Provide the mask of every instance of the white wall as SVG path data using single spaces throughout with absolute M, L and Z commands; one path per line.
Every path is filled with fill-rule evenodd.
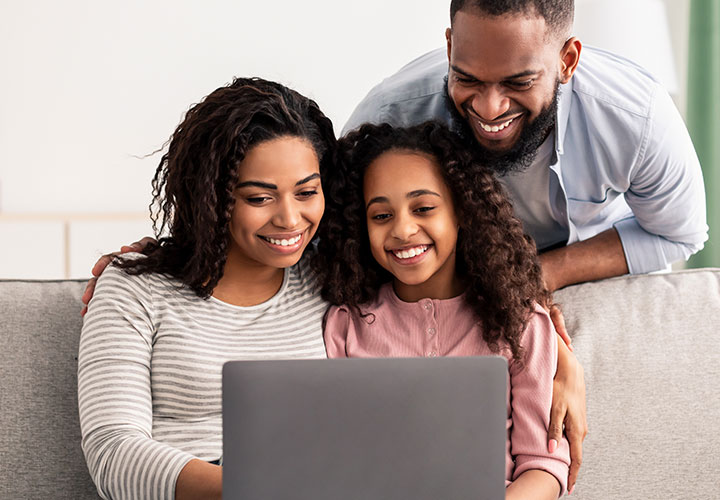
M 236 76 L 256 75 L 278 80 L 314 97 L 339 128 L 371 85 L 414 57 L 443 43 L 444 29 L 448 23 L 447 2 L 432 0 L 368 0 L 361 2 L 326 0 L 291 1 L 165 0 L 115 2 L 92 0 L 1 2 L 0 7 L 0 159 L 0 209 L 6 212 L 89 211 L 143 211 L 149 201 L 149 180 L 159 158 L 137 159 L 162 146 L 189 105 Z
M 143 157 L 161 147 L 190 105 L 236 76 L 260 76 L 280 81 L 316 99 L 339 131 L 356 104 L 375 83 L 418 55 L 444 44 L 444 31 L 449 23 L 449 0 L 366 0 L 362 2 L 335 0 L 278 1 L 206 0 L 156 0 L 116 2 L 101 0 L 29 1 L 0 1 L 0 253 L 0 278 L 86 276 L 97 255 L 150 232 L 144 215 L 150 199 L 150 180 L 160 156 Z M 671 24 L 686 38 L 686 19 L 678 18 L 678 7 L 672 7 Z M 58 248 L 73 254 L 57 258 Z

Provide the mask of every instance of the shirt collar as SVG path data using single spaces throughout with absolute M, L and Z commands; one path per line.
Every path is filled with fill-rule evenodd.
M 555 127 L 555 149 L 557 154 L 559 155 L 563 154 L 564 141 L 572 102 L 573 77 L 567 84 L 561 84 L 559 90 L 557 116 Z

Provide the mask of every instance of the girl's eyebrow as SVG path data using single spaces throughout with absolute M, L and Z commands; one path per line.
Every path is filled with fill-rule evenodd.
M 419 197 L 425 195 L 431 195 L 441 197 L 441 195 L 433 191 L 425 189 L 418 189 L 410 192 L 406 194 L 406 198 L 410 199 Z M 389 203 L 389 198 L 382 196 L 378 196 L 380 197 L 375 197 L 370 200 L 369 201 L 366 206 L 366 211 L 373 203 Z
M 411 192 L 409 192 L 406 196 L 406 198 L 414 198 L 425 195 L 433 195 L 439 197 L 441 197 L 441 195 L 433 191 L 425 189 L 421 189 L 419 190 L 415 190 Z
M 238 184 L 236 188 L 240 188 L 250 186 L 258 187 L 266 189 L 274 190 L 278 189 L 277 185 L 260 181 L 250 180 L 252 181 L 246 181 Z M 296 182 L 295 186 L 298 186 L 320 177 L 319 173 L 313 173 L 313 174 Z
M 383 196 L 379 196 L 379 197 L 372 198 L 367 204 L 366 207 L 366 211 L 372 204 L 377 203 L 385 203 L 390 202 L 388 198 Z

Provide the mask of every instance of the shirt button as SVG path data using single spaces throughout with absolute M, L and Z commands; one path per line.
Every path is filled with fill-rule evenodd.
M 426 310 L 430 310 L 432 307 L 433 306 L 429 303 L 426 303 L 424 306 L 424 307 Z
M 427 355 L 427 357 L 436 357 L 437 355 L 436 351 L 430 351 Z
M 427 331 L 428 334 L 430 335 L 434 335 L 436 333 L 436 329 L 434 328 L 429 328 Z

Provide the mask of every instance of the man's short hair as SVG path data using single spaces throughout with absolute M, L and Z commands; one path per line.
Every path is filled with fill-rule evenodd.
M 519 14 L 531 16 L 538 16 L 544 18 L 549 31 L 556 34 L 568 34 L 572 25 L 574 13 L 574 0 L 451 0 L 450 17 L 452 23 L 457 12 L 462 10 L 488 16 L 500 16 L 508 14 Z

